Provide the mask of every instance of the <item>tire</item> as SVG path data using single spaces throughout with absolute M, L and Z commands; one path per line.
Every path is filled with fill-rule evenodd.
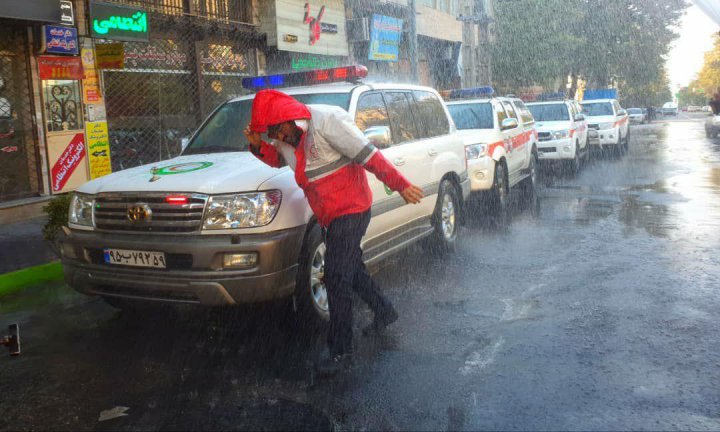
M 440 185 L 436 206 L 432 216 L 432 223 L 434 231 L 429 244 L 431 250 L 436 252 L 443 253 L 453 251 L 455 247 L 460 225 L 460 217 L 461 211 L 460 201 L 457 189 L 453 182 L 449 180 L 443 180 Z
M 510 187 L 508 177 L 507 168 L 504 161 L 499 161 L 495 163 L 494 176 L 492 188 L 489 192 L 489 199 L 492 210 L 495 214 L 506 211 L 509 207 L 510 199 Z
M 626 153 L 629 151 L 629 146 L 630 134 L 630 128 L 628 128 L 628 130 L 624 140 L 623 148 L 623 152 Z
M 569 163 L 570 173 L 574 176 L 578 175 L 581 169 L 582 160 L 580 154 L 579 142 L 575 142 L 575 155 L 573 159 Z
M 532 201 L 535 196 L 537 192 L 538 182 L 538 156 L 536 152 L 532 152 L 530 162 L 528 168 L 530 173 L 527 178 L 524 179 L 522 185 L 522 196 L 523 200 L 527 203 Z
M 325 246 L 320 226 L 314 225 L 307 233 L 300 255 L 294 300 L 295 302 L 296 316 L 301 324 L 313 330 L 326 326 L 329 321 L 329 307 L 327 291 L 323 282 L 324 268 Z

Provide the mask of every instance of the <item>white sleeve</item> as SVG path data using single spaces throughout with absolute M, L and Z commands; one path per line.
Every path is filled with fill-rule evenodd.
M 356 125 L 351 115 L 346 111 L 338 107 L 324 115 L 317 130 L 330 145 L 341 154 L 359 164 L 364 165 L 377 150 L 364 135 Z

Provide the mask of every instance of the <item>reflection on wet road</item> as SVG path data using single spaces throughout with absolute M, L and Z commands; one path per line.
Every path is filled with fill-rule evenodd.
M 417 248 L 396 257 L 375 275 L 402 315 L 385 336 L 369 340 L 356 334 L 357 365 L 348 374 L 329 381 L 312 381 L 308 367 L 324 341 L 297 333 L 274 307 L 228 313 L 129 316 L 55 286 L 35 290 L 36 299 L 18 298 L 0 306 L 6 320 L 19 319 L 26 330 L 26 351 L 21 359 L 0 358 L 0 387 L 14 391 L 0 403 L 2 429 L 257 429 L 503 429 L 619 430 L 720 429 L 720 335 L 718 290 L 720 278 L 720 141 L 707 140 L 699 121 L 674 121 L 634 127 L 630 153 L 622 159 L 604 158 L 590 162 L 578 177 L 546 175 L 536 204 L 518 208 L 504 230 L 481 219 L 470 223 L 455 255 L 438 259 Z M 99 422 L 99 413 L 117 406 L 128 407 L 126 416 Z M 367 310 L 358 307 L 358 329 L 371 318 Z

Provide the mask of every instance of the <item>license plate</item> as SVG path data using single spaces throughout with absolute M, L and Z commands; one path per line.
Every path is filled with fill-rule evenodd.
M 116 249 L 104 249 L 104 261 L 109 264 L 135 266 L 141 267 L 166 268 L 165 256 L 163 252 L 153 252 L 132 250 Z
M 589 130 L 588 133 L 588 137 L 591 138 L 598 138 L 599 134 L 598 131 L 593 130 Z

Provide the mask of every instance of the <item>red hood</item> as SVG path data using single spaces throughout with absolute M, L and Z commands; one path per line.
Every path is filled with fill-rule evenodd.
M 311 119 L 311 114 L 307 107 L 292 97 L 286 94 L 276 90 L 261 90 L 255 96 L 252 108 L 252 116 L 250 124 L 251 130 L 260 133 L 266 132 L 268 126 L 300 119 Z

